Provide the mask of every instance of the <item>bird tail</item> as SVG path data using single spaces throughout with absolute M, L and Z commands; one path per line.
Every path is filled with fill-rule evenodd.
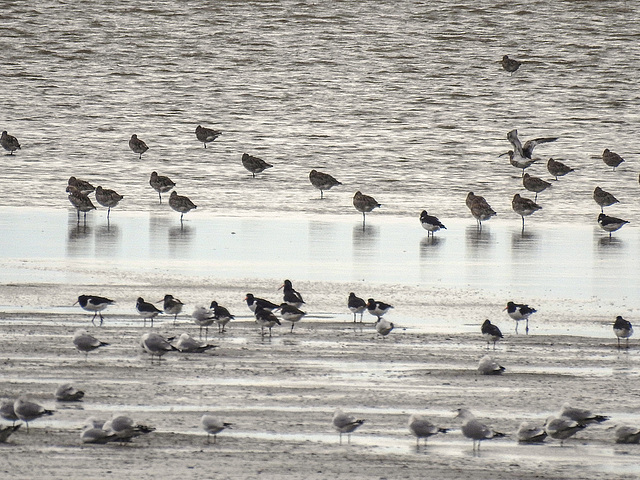
M 44 415 L 52 415 L 56 412 L 53 410 L 52 410 L 45 409 L 43 412 Z
M 438 433 L 448 433 L 450 429 L 444 428 L 438 428 Z
M 493 434 L 493 438 L 499 438 L 506 437 L 507 435 L 507 434 L 499 432 L 494 431 Z

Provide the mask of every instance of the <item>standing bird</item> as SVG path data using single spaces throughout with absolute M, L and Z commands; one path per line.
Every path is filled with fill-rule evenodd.
M 420 439 L 424 438 L 424 444 L 426 447 L 428 437 L 441 433 L 447 433 L 448 429 L 444 428 L 440 428 L 436 426 L 425 417 L 425 416 L 417 414 L 413 414 L 409 417 L 408 424 L 409 431 L 416 437 L 416 446 L 419 446 Z
M 291 281 L 287 279 L 283 284 L 280 288 L 283 289 L 283 301 L 288 304 L 299 308 L 305 303 L 302 298 L 300 293 L 295 290 L 292 285 Z
M 224 430 L 226 428 L 231 428 L 232 424 L 224 422 L 219 418 L 213 416 L 209 414 L 204 414 L 201 418 L 201 425 L 203 429 L 207 434 L 207 444 L 209 444 L 211 435 L 215 436 L 214 437 L 214 445 L 217 439 L 217 434 Z
M 302 311 L 294 305 L 289 304 L 285 302 L 280 305 L 280 314 L 282 319 L 292 324 L 291 329 L 292 334 L 296 322 L 302 319 L 302 317 L 306 315 L 306 312 Z
M 163 309 L 164 313 L 169 315 L 174 314 L 174 327 L 176 324 L 178 314 L 181 313 L 184 303 L 178 299 L 169 294 L 165 294 L 163 301 Z
M 80 212 L 83 212 L 84 216 L 84 221 L 86 225 L 86 214 L 90 211 L 96 209 L 96 208 L 91 201 L 88 196 L 84 194 L 79 190 L 75 187 L 71 186 L 67 186 L 66 191 L 69 193 L 68 198 L 70 202 L 77 210 L 77 214 L 78 224 L 80 223 Z
M 88 358 L 88 353 L 101 347 L 108 346 L 110 343 L 103 342 L 91 335 L 85 330 L 79 329 L 74 333 L 73 342 L 76 349 L 80 352 L 85 354 L 85 360 L 89 359 Z
M 493 348 L 495 351 L 496 343 L 497 341 L 503 338 L 503 335 L 498 327 L 490 322 L 487 318 L 481 326 L 481 332 L 483 336 L 487 339 L 487 349 L 489 348 L 489 344 L 493 341 Z
M 92 318 L 92 323 L 95 327 L 94 321 L 97 315 L 99 315 L 100 321 L 100 327 L 103 323 L 103 316 L 101 311 L 105 310 L 108 306 L 113 304 L 116 302 L 105 297 L 90 295 L 80 295 L 77 300 L 74 304 L 78 303 L 84 310 L 94 312 L 94 316 Z
M 524 173 L 523 178 L 523 187 L 527 190 L 535 193 L 534 203 L 537 201 L 537 194 L 540 193 L 552 185 L 548 182 L 538 177 L 531 176 L 527 173 Z
M 229 311 L 228 309 L 224 307 L 219 305 L 216 301 L 212 301 L 210 305 L 210 311 L 212 312 L 214 320 L 218 324 L 219 332 L 224 334 L 226 325 L 233 319 L 236 318 Z
M 351 433 L 361 426 L 365 421 L 364 419 L 357 419 L 352 415 L 344 413 L 341 409 L 337 409 L 334 413 L 332 421 L 334 428 L 339 432 L 340 436 L 340 445 L 342 445 L 342 434 L 345 433 L 348 435 L 348 442 L 350 445 L 350 439 Z
M 252 293 L 247 293 L 245 299 L 246 302 L 251 311 L 255 313 L 258 307 L 266 310 L 271 311 L 279 309 L 279 305 L 264 299 L 256 297 Z
M 342 183 L 338 181 L 332 176 L 323 172 L 319 172 L 314 169 L 309 174 L 309 179 L 312 185 L 316 188 L 320 190 L 321 194 L 321 199 L 323 199 L 323 190 L 329 190 L 335 186 L 342 185 Z
M 488 203 L 484 197 L 475 195 L 473 192 L 469 192 L 466 198 L 466 204 L 474 218 L 476 219 L 479 229 L 482 229 L 482 221 L 487 221 L 493 216 L 497 214 Z
M 195 130 L 195 133 L 198 140 L 204 144 L 205 149 L 208 142 L 212 142 L 223 133 L 220 131 L 204 127 L 198 125 Z
M 380 318 L 387 313 L 390 309 L 394 308 L 394 307 L 384 302 L 380 301 L 376 301 L 372 298 L 369 298 L 367 302 L 367 309 L 370 314 L 375 316 L 379 319 Z
M 154 190 L 158 192 L 159 198 L 159 203 L 161 203 L 161 194 L 169 191 L 173 189 L 176 184 L 167 176 L 159 176 L 155 170 L 151 174 L 149 184 Z
M 426 210 L 422 210 L 420 217 L 420 221 L 422 226 L 429 234 L 433 235 L 437 231 L 441 229 L 447 229 L 440 221 L 437 217 L 428 214 Z
M 354 195 L 353 200 L 353 204 L 356 209 L 357 210 L 363 213 L 363 228 L 366 220 L 366 213 L 371 211 L 376 208 L 381 207 L 381 206 L 373 197 L 363 194 L 358 190 Z
M 511 301 L 509 301 L 503 311 L 506 310 L 509 316 L 516 321 L 516 326 L 515 331 L 517 335 L 518 331 L 518 322 L 524 320 L 526 321 L 526 327 L 525 330 L 527 335 L 529 330 L 528 323 L 528 319 L 532 314 L 537 312 L 537 310 L 525 304 L 517 304 Z
M 478 366 L 478 370 L 480 374 L 485 375 L 501 375 L 506 369 L 502 366 L 497 363 L 493 358 L 486 354 L 479 362 Z
M 479 451 L 481 441 L 494 438 L 504 437 L 505 434 L 492 430 L 491 428 L 477 420 L 475 416 L 466 408 L 459 408 L 456 418 L 460 418 L 464 421 L 461 428 L 463 435 L 473 441 L 473 450 L 476 451 L 476 442 L 478 442 L 477 449 Z
M 586 425 L 564 417 L 558 417 L 550 416 L 547 420 L 544 427 L 546 433 L 550 437 L 561 441 L 561 447 L 563 445 L 564 440 L 574 435 L 579 431 L 587 427 Z
M 17 417 L 27 425 L 27 434 L 29 431 L 29 422 L 46 415 L 53 415 L 54 411 L 46 409 L 42 406 L 29 400 L 26 396 L 22 396 L 14 401 L 14 410 Z
M 214 320 L 214 315 L 211 310 L 201 306 L 195 309 L 192 314 L 194 321 L 200 328 L 200 338 L 202 338 L 202 329 L 205 328 L 205 341 L 208 337 L 208 327 L 213 324 Z
M 151 323 L 151 327 L 153 327 L 153 322 L 155 317 L 164 312 L 157 308 L 151 303 L 144 301 L 143 297 L 138 297 L 136 304 L 136 309 L 140 315 L 144 318 L 144 324 L 145 328 L 147 319 L 150 319 Z
M 175 344 L 175 346 L 180 352 L 185 353 L 202 353 L 210 349 L 218 347 L 216 345 L 208 344 L 204 344 L 190 336 L 188 333 L 182 333 L 178 338 Z
M 501 63 L 503 69 L 510 73 L 511 75 L 516 71 L 518 70 L 522 63 L 522 62 L 519 61 L 514 59 L 510 59 L 508 55 L 504 55 L 500 63 Z
M 79 191 L 84 195 L 88 195 L 95 191 L 95 187 L 89 182 L 81 179 L 77 179 L 75 176 L 71 176 L 68 180 L 68 186 L 73 187 Z
M 19 143 L 16 137 L 9 135 L 7 131 L 3 131 L 0 138 L 0 143 L 4 149 L 10 152 L 10 155 L 13 155 L 13 152 L 21 148 Z
M 81 401 L 85 395 L 84 391 L 76 389 L 73 385 L 69 383 L 65 383 L 57 387 L 57 388 L 54 394 L 57 401 L 68 402 Z
M 613 325 L 613 331 L 617 338 L 618 342 L 618 349 L 621 349 L 620 342 L 621 337 L 626 339 L 626 348 L 629 348 L 629 339 L 633 334 L 633 329 L 632 324 L 621 316 L 617 316 L 615 321 Z
M 597 186 L 594 190 L 593 194 L 593 198 L 596 203 L 601 207 L 601 213 L 603 213 L 603 208 L 606 206 L 610 206 L 616 203 L 619 203 L 615 196 Z
M 159 363 L 162 356 L 171 351 L 178 351 L 178 349 L 169 343 L 169 341 L 159 334 L 152 332 L 148 332 L 142 335 L 140 344 L 146 352 L 151 355 L 151 362 L 153 362 L 153 357 L 157 355 Z
M 544 137 L 526 141 L 523 147 L 518 137 L 517 130 L 515 129 L 507 133 L 507 139 L 513 145 L 513 150 L 506 153 L 510 158 L 510 163 L 517 168 L 522 168 L 524 177 L 524 170 L 539 160 L 532 157 L 533 151 L 536 146 L 540 144 L 556 141 L 558 137 Z
M 361 323 L 362 321 L 363 314 L 367 307 L 367 303 L 361 298 L 356 296 L 354 292 L 350 292 L 348 300 L 348 306 L 349 310 L 353 313 L 354 317 L 354 324 L 356 321 L 356 315 L 359 313 L 361 317 Z
M 571 172 L 575 171 L 574 169 L 569 167 L 563 163 L 559 161 L 554 160 L 553 158 L 549 158 L 547 165 L 547 169 L 551 175 L 555 177 L 556 180 L 558 180 L 558 176 L 563 176 Z
M 3 402 L 0 406 L 0 416 L 5 420 L 13 422 L 14 427 L 16 421 L 20 419 L 18 417 L 15 413 L 14 406 L 14 400 L 8 400 Z
M 544 441 L 548 435 L 545 430 L 544 426 L 540 426 L 532 423 L 527 422 L 523 422 L 519 427 L 516 433 L 517 438 L 519 443 L 540 443 Z
M 178 195 L 175 190 L 171 192 L 169 200 L 169 206 L 175 211 L 181 213 L 180 219 L 182 224 L 183 219 L 183 215 L 193 209 L 196 209 L 197 207 L 188 197 L 184 196 Z
M 384 339 L 394 328 L 394 324 L 379 316 L 375 325 L 377 331 Z
M 281 325 L 280 320 L 270 311 L 260 306 L 259 305 L 256 309 L 254 314 L 256 319 L 256 323 L 261 327 L 261 334 L 263 338 L 265 334 L 264 329 L 265 327 L 269 329 L 269 337 L 273 336 L 272 335 L 272 327 L 276 325 Z
M 244 153 L 242 157 L 242 163 L 245 168 L 252 173 L 252 177 L 255 179 L 256 173 L 260 173 L 269 168 L 274 166 L 257 157 Z
M 107 207 L 108 209 L 107 219 L 109 219 L 110 213 L 110 209 L 118 205 L 118 204 L 124 197 L 113 190 L 109 189 L 104 189 L 100 186 L 98 186 L 95 191 L 95 197 L 97 202 L 104 207 Z
M 517 214 L 521 216 L 522 220 L 522 229 L 524 232 L 525 224 L 525 216 L 529 216 L 542 208 L 542 207 L 533 201 L 527 198 L 523 197 L 522 198 L 519 194 L 515 194 L 512 200 L 512 208 Z
M 625 160 L 621 156 L 616 153 L 612 152 L 608 149 L 603 150 L 602 158 L 603 162 L 608 166 L 613 167 L 613 171 Z
M 623 227 L 625 224 L 629 223 L 628 221 L 615 217 L 604 215 L 606 214 L 600 213 L 597 220 L 600 227 L 605 231 L 609 233 L 609 237 L 611 237 L 612 232 L 616 231 Z
M 133 134 L 129 141 L 129 146 L 131 150 L 135 153 L 139 154 L 139 159 L 141 159 L 141 155 L 147 151 L 148 147 L 145 142 L 139 139 L 136 134 Z

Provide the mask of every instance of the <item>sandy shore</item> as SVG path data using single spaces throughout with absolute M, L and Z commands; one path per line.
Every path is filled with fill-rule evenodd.
M 508 369 L 503 376 L 480 376 L 476 371 L 478 360 L 488 352 L 479 333 L 444 335 L 396 329 L 383 341 L 370 323 L 354 326 L 350 321 L 315 318 L 302 319 L 291 335 L 287 324 L 274 329 L 273 338 L 261 338 L 258 327 L 246 316 L 231 323 L 227 333 L 208 335 L 218 348 L 203 354 L 169 353 L 160 364 L 152 364 L 137 344 L 146 330 L 134 315 L 115 321 L 107 316 L 104 327 L 89 327 L 92 334 L 111 345 L 90 354 L 87 362 L 71 345 L 74 329 L 87 326 L 91 317 L 85 312 L 72 315 L 10 313 L 0 316 L 2 343 L 0 395 L 3 399 L 26 393 L 57 413 L 33 422 L 29 435 L 22 428 L 0 447 L 6 460 L 0 470 L 10 478 L 178 478 L 380 478 L 444 478 L 639 478 L 640 445 L 615 445 L 612 426 L 622 424 L 640 425 L 640 401 L 636 349 L 618 352 L 612 340 L 574 336 L 510 335 L 491 354 Z M 523 420 L 542 422 L 567 401 L 612 417 L 607 423 L 586 428 L 562 447 L 554 439 L 537 446 L 517 445 L 513 434 Z M 127 445 L 82 445 L 79 437 L 83 421 L 91 415 L 106 419 L 116 412 L 125 412 L 141 423 L 156 427 L 156 431 Z M 471 442 L 462 436 L 454 410 L 465 405 L 497 430 L 511 434 L 505 438 L 483 443 L 480 454 L 473 454 Z M 427 447 L 417 448 L 407 428 L 408 415 L 421 412 L 451 432 L 431 438 Z M 340 446 L 330 421 L 335 407 L 367 420 L 347 444 Z M 217 445 L 207 445 L 198 421 L 204 412 L 213 412 L 234 426 L 219 435 Z M 59 384 L 70 381 L 87 393 L 83 402 L 57 403 L 52 393 Z M 185 314 L 174 328 L 171 320 L 158 323 L 154 330 L 167 336 L 187 332 L 197 337 L 197 328 Z M 42 453 L 48 461 L 33 462 Z

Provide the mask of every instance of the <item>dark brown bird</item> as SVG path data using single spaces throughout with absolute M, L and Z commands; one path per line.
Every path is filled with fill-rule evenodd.
M 242 163 L 245 168 L 252 173 L 253 178 L 255 178 L 256 173 L 261 173 L 266 169 L 274 167 L 260 158 L 244 153 L 242 157 Z
M 608 166 L 613 167 L 613 171 L 625 160 L 621 156 L 616 153 L 612 152 L 608 149 L 603 150 L 602 158 L 603 162 Z
M 332 176 L 323 172 L 319 172 L 314 169 L 309 174 L 309 180 L 313 186 L 321 191 L 321 200 L 323 197 L 323 191 L 328 190 L 335 186 L 342 185 L 342 183 L 338 181 Z
M 522 217 L 522 229 L 524 230 L 525 221 L 524 217 L 532 214 L 538 210 L 542 208 L 542 207 L 533 201 L 529 199 L 516 194 L 512 200 L 512 208 L 516 213 Z
M 466 198 L 466 204 L 469 209 L 476 220 L 480 229 L 482 228 L 482 221 L 486 221 L 496 214 L 495 210 L 493 210 L 484 197 L 480 196 L 476 196 L 473 192 L 469 192 Z
M 95 193 L 96 201 L 101 205 L 108 208 L 107 220 L 109 219 L 110 213 L 110 209 L 118 205 L 118 204 L 124 197 L 113 190 L 109 189 L 104 189 L 100 186 L 97 186 Z
M 535 197 L 534 202 L 537 201 L 537 194 L 543 191 L 552 185 L 550 183 L 538 177 L 531 176 L 527 173 L 524 173 L 523 178 L 523 185 L 526 190 L 531 191 L 536 193 Z
M 594 200 L 597 204 L 601 206 L 601 213 L 603 213 L 604 206 L 610 206 L 614 204 L 619 202 L 613 195 L 597 186 L 594 190 L 593 195 Z
M 195 132 L 197 139 L 203 143 L 205 149 L 208 142 L 212 142 L 223 133 L 220 131 L 200 126 L 199 124 L 196 128 Z
M 196 209 L 197 207 L 188 197 L 184 196 L 178 195 L 176 191 L 173 191 L 170 196 L 169 201 L 169 206 L 174 210 L 181 213 L 181 224 L 183 219 L 183 215 L 193 209 Z
M 500 63 L 501 63 L 503 69 L 512 74 L 516 71 L 518 70 L 522 63 L 522 62 L 509 58 L 509 56 L 508 55 L 504 55 Z
M 145 142 L 139 139 L 134 133 L 129 141 L 129 146 L 132 151 L 139 154 L 139 159 L 141 159 L 141 155 L 147 151 L 148 147 Z
M 559 176 L 563 176 L 569 173 L 574 171 L 574 169 L 569 167 L 561 162 L 557 161 L 550 157 L 547 164 L 547 168 L 550 174 L 554 176 L 557 181 Z
M 155 171 L 151 173 L 149 184 L 154 190 L 158 192 L 159 196 L 160 204 L 161 202 L 161 193 L 165 193 L 173 189 L 176 184 L 168 177 L 158 175 Z

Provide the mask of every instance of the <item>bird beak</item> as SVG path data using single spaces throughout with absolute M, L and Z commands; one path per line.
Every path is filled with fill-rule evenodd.
M 508 307 L 506 307 L 502 310 L 504 311 L 508 309 Z
M 77 300 L 72 304 L 75 305 L 80 301 Z
M 504 152 L 504 153 L 499 155 L 498 158 L 502 157 L 503 156 L 508 155 L 508 152 Z
M 277 289 L 279 290 L 284 288 L 284 284 L 282 285 Z

